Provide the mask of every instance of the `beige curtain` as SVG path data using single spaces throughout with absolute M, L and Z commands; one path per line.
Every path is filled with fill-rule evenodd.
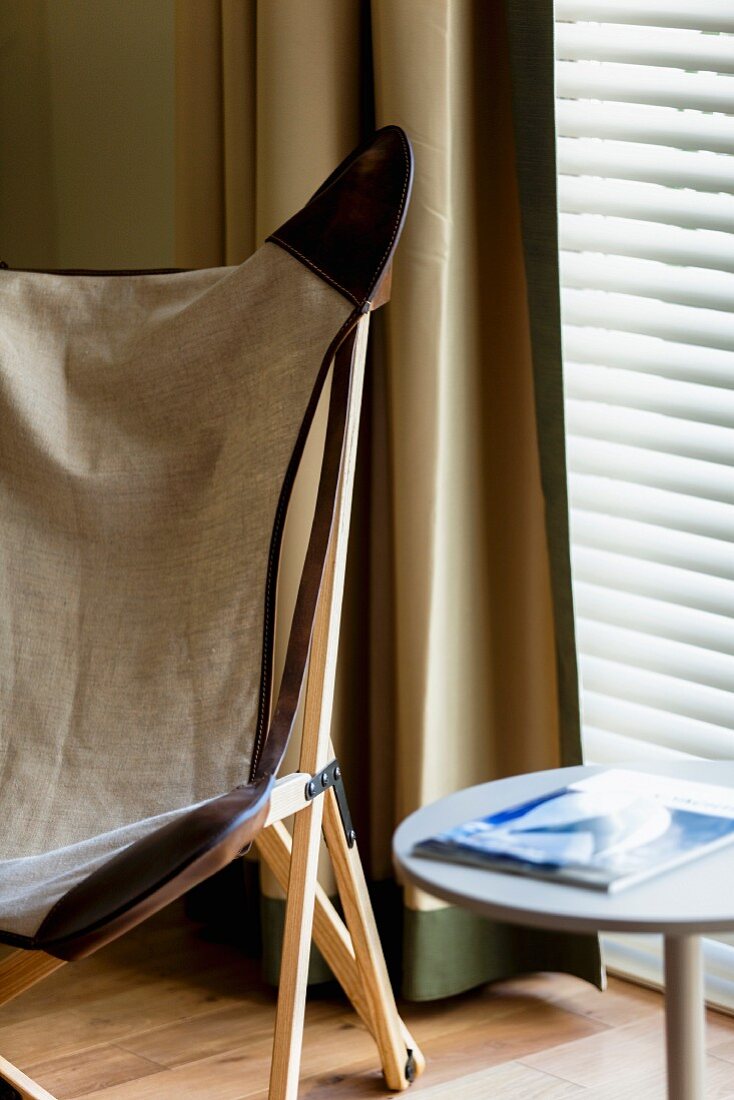
M 559 765 L 578 756 L 577 714 L 559 719 L 553 608 L 539 459 L 530 338 L 513 136 L 508 38 L 503 4 L 452 0 L 276 0 L 176 0 L 176 263 L 186 267 L 238 262 L 303 203 L 335 165 L 374 125 L 397 122 L 411 135 L 417 164 L 413 202 L 395 265 L 392 301 L 375 322 L 371 380 L 360 446 L 360 466 L 341 651 L 335 735 L 371 876 L 378 882 L 389 881 L 391 830 L 410 811 L 457 788 L 496 777 Z M 404 990 L 415 998 L 442 995 L 515 970 L 567 968 L 597 981 L 600 970 L 594 942 L 493 926 L 413 891 L 408 894 L 403 945 Z M 282 608 L 298 574 L 298 543 L 305 526 L 305 506 L 289 532 Z M 308 469 L 300 497 L 308 498 Z

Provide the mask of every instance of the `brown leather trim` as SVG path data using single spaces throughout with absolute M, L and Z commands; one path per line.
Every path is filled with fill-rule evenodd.
M 262 660 L 258 704 L 258 713 L 250 772 L 250 783 L 256 773 L 262 748 L 267 732 L 272 682 L 276 595 L 282 538 L 287 510 L 300 461 L 329 369 L 344 335 L 357 320 L 358 314 L 353 312 L 347 319 L 326 352 L 304 416 L 286 473 L 277 506 L 269 551 L 264 600 Z
M 380 130 L 341 164 L 303 209 L 267 238 L 282 247 L 360 308 L 370 301 L 392 256 L 401 232 L 412 185 L 413 164 L 411 147 L 406 134 L 399 127 L 389 126 Z
M 250 844 L 262 827 L 268 813 L 272 781 L 265 780 L 254 786 L 241 787 L 190 812 L 125 849 L 65 894 L 49 912 L 34 938 L 34 946 L 65 960 L 81 958 L 123 933 L 226 865 Z
M 36 948 L 35 941 L 31 938 L 10 932 L 0 931 L 0 943 L 15 947 L 32 950 Z
M 336 510 L 351 379 L 351 368 L 356 332 L 354 325 L 336 352 L 322 466 L 310 535 L 292 618 L 280 687 L 271 722 L 264 740 L 258 743 L 252 760 L 250 782 L 257 782 L 277 773 L 289 742 L 303 689 L 312 633 L 330 537 Z

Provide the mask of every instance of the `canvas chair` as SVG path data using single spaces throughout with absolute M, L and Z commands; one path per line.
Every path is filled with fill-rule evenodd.
M 240 267 L 174 273 L 0 272 L 0 715 L 0 804 L 0 941 L 15 948 L 0 963 L 0 1003 L 5 1003 L 62 965 L 99 949 L 255 845 L 286 893 L 286 915 L 269 1096 L 273 1100 L 297 1096 L 311 935 L 376 1041 L 388 1089 L 404 1089 L 423 1067 L 422 1056 L 396 1011 L 329 731 L 369 312 L 388 298 L 391 263 L 411 190 L 411 150 L 402 130 L 387 126 L 343 163 L 307 204 Z M 273 626 L 280 544 L 291 488 L 316 406 L 330 374 L 331 387 L 317 498 L 279 686 L 273 691 Z M 0 1058 L 0 1100 L 49 1100 L 49 1093 Z M 317 880 L 317 857 L 323 828 L 345 917 L 344 924 Z M 303 697 L 303 728 L 299 772 L 277 777 Z M 282 822 L 294 814 L 293 837 Z

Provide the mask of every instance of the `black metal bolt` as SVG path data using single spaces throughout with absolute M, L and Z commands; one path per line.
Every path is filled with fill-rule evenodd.
M 341 778 L 341 769 L 338 764 L 334 769 L 333 775 L 334 781 L 339 781 Z
M 316 793 L 316 786 L 313 781 L 309 781 L 306 788 L 307 796 L 312 799 Z
M 321 776 L 321 784 L 323 788 L 327 788 L 329 784 L 329 776 L 328 771 L 324 771 Z
M 352 847 L 356 842 L 357 837 L 356 832 L 353 828 L 348 832 L 347 837 L 349 847 Z

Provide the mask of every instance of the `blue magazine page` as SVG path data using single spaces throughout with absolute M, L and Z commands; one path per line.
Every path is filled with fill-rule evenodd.
M 620 769 L 610 769 L 538 798 L 466 823 L 416 845 L 414 854 L 546 878 L 613 891 L 629 885 L 718 847 L 734 838 L 734 789 Z

